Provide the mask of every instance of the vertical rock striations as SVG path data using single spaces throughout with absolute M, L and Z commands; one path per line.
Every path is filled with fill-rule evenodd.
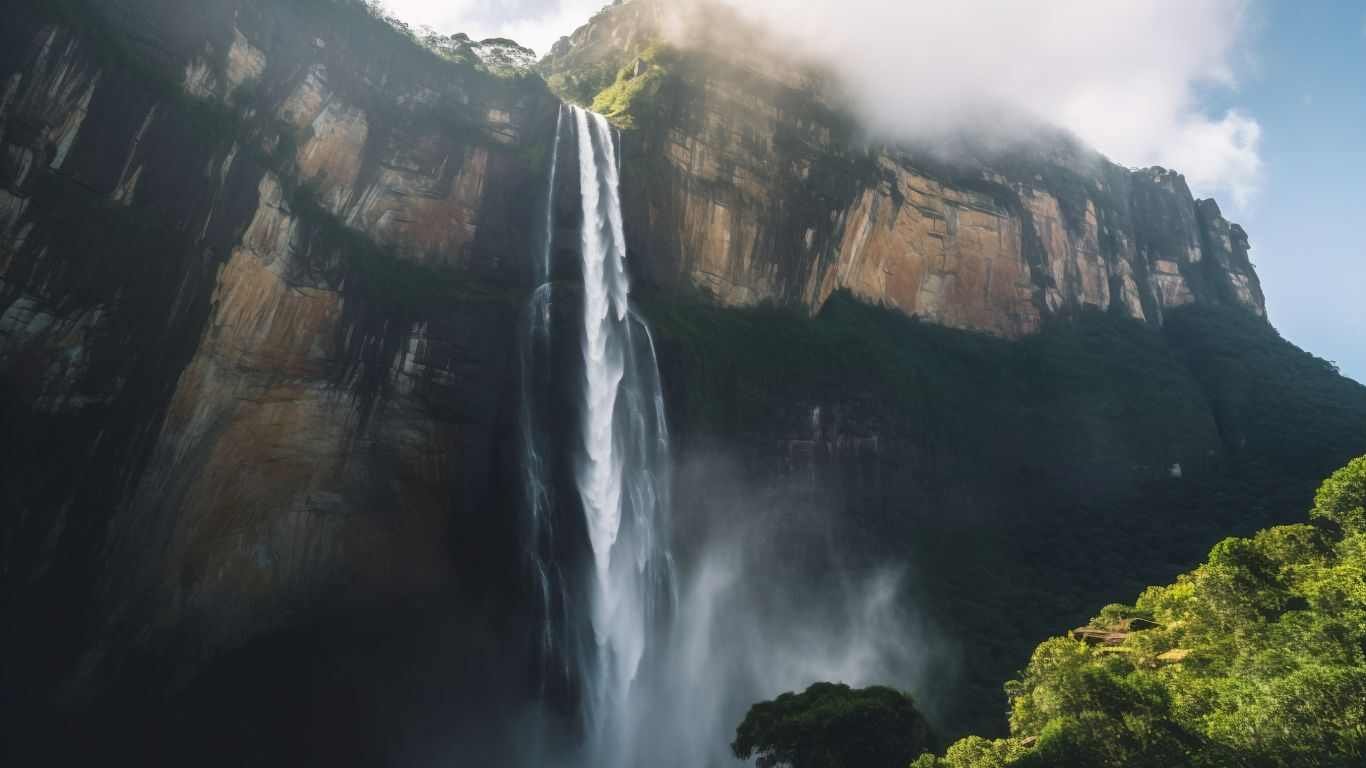
M 552 86 L 571 99 L 594 99 L 619 109 L 618 119 L 636 128 L 627 135 L 627 157 L 641 171 L 628 178 L 628 235 L 657 283 L 673 290 L 696 289 L 725 306 L 748 306 L 771 302 L 818 310 L 836 290 L 847 289 L 862 299 L 949 326 L 1013 337 L 1037 331 L 1042 319 L 1087 307 L 1110 310 L 1158 325 L 1167 309 L 1193 303 L 1237 305 L 1265 315 L 1256 275 L 1230 226 L 1211 202 L 1196 203 L 1180 174 L 1161 169 L 1124 170 L 1061 135 L 1001 153 L 968 146 L 948 161 L 939 152 L 870 146 L 856 124 L 828 100 L 827 77 L 722 8 L 700 6 L 688 20 L 677 19 L 667 4 L 640 0 L 607 9 L 558 45 L 542 66 Z
M 0 527 L 6 604 L 14 604 L 16 633 L 7 633 L 6 684 L 14 690 L 50 691 L 63 678 L 78 690 L 111 670 L 130 647 L 154 653 L 174 642 L 182 659 L 199 659 L 304 616 L 333 599 L 453 589 L 465 574 L 513 567 L 513 530 L 498 538 L 510 551 L 475 540 L 514 523 L 486 513 L 456 535 L 450 521 L 511 495 L 501 470 L 512 421 L 501 383 L 513 369 L 517 304 L 529 276 L 537 212 L 520 204 L 542 187 L 557 102 L 536 78 L 503 78 L 431 54 L 353 5 L 307 0 L 282 3 L 122 0 L 103 6 L 74 1 L 16 4 L 0 33 L 0 421 L 8 438 L 0 459 Z

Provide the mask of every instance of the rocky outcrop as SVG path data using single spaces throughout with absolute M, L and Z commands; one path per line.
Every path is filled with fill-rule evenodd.
M 1161 169 L 1125 170 L 1060 135 L 1002 152 L 965 151 L 947 159 L 937 152 L 873 146 L 833 99 L 826 74 L 774 45 L 728 10 L 702 5 L 680 19 L 671 4 L 640 0 L 609 8 L 559 44 L 542 66 L 552 84 L 566 97 L 592 100 L 595 88 L 627 87 L 648 57 L 664 81 L 640 90 L 629 110 L 628 157 L 638 172 L 627 175 L 631 243 L 654 280 L 672 290 L 696 289 L 727 307 L 771 302 L 819 310 L 836 290 L 945 325 L 1015 337 L 1035 331 L 1043 318 L 1094 306 L 1160 325 L 1164 311 L 1191 303 L 1232 304 L 1265 315 L 1256 275 L 1212 201 L 1196 203 L 1180 174 Z

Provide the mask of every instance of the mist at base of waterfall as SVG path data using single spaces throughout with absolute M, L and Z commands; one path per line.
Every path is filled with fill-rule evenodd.
M 554 287 L 544 283 L 530 296 L 522 342 L 522 438 L 527 510 L 526 551 L 538 597 L 539 698 L 516 725 L 508 763 L 569 768 L 633 768 L 644 765 L 686 768 L 735 764 L 729 745 L 736 726 L 753 703 L 821 681 L 922 689 L 930 654 L 923 626 L 903 611 L 906 573 L 860 561 L 857 543 L 841 533 L 840 517 L 810 476 L 755 488 L 735 460 L 701 451 L 680 467 L 672 447 L 654 342 L 648 324 L 631 306 L 616 133 L 605 118 L 577 106 L 560 111 L 546 201 L 553 206 L 559 149 L 577 151 L 582 282 L 577 328 L 556 320 Z M 556 369 L 555 338 L 578 340 L 578 364 Z M 555 223 L 548 215 L 539 278 L 547 278 Z M 572 465 L 572 488 L 551 471 L 564 458 Z M 564 426 L 572 423 L 576 433 L 567 441 Z
M 889 685 L 911 692 L 922 709 L 935 710 L 932 685 L 949 677 L 958 659 L 937 641 L 938 633 L 912 609 L 908 595 L 914 575 L 904 568 L 861 563 L 856 539 L 847 533 L 833 502 L 803 479 L 757 486 L 748 480 L 739 460 L 711 453 L 676 468 L 677 487 L 690 489 L 675 509 L 678 603 L 668 634 L 642 665 L 610 744 L 593 741 L 561 717 L 533 711 L 526 716 L 517 764 L 558 768 L 595 768 L 607 764 L 693 768 L 741 765 L 728 748 L 738 725 L 751 705 L 820 681 L 844 682 L 852 686 Z

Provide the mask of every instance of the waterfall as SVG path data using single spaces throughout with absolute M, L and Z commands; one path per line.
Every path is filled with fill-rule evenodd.
M 644 322 L 630 310 L 618 163 L 612 130 L 604 117 L 575 107 L 583 217 L 580 242 L 583 276 L 581 446 L 576 462 L 576 484 L 585 519 L 593 561 L 590 615 L 596 653 L 584 675 L 591 752 L 604 765 L 621 764 L 629 759 L 631 693 L 644 657 L 659 645 L 663 604 L 669 596 L 670 567 L 666 544 L 668 504 L 668 440 L 652 339 Z
M 754 702 L 825 679 L 858 685 L 921 678 L 929 663 L 915 645 L 921 633 L 896 612 L 900 576 L 879 571 L 856 577 L 843 573 L 833 555 L 813 561 L 808 575 L 790 553 L 820 553 L 834 541 L 819 509 L 802 511 L 813 494 L 805 482 L 789 490 L 748 488 L 717 459 L 704 462 L 709 507 L 688 510 L 689 561 L 676 569 L 670 551 L 672 457 L 655 347 L 650 327 L 631 305 L 620 188 L 623 166 L 613 130 L 602 116 L 568 106 L 557 120 L 542 254 L 533 254 L 539 281 L 523 316 L 521 409 L 528 573 L 538 623 L 532 639 L 539 663 L 540 699 L 515 764 L 539 768 L 719 768 L 739 765 L 726 747 L 746 709 Z M 557 164 L 564 147 L 577 151 L 582 219 L 579 239 L 582 285 L 548 282 L 553 248 Z
M 540 599 L 538 654 L 540 658 L 542 694 L 549 679 L 566 680 L 570 673 L 563 658 L 558 669 L 552 669 L 568 621 L 555 614 L 564 612 L 567 601 L 559 566 L 555 559 L 555 536 L 547 416 L 550 411 L 549 394 L 554 381 L 551 369 L 551 315 L 553 304 L 553 286 L 549 283 L 554 240 L 554 212 L 560 136 L 562 131 L 564 107 L 558 110 L 549 169 L 541 257 L 536 263 L 536 287 L 526 308 L 521 339 L 521 425 L 523 481 L 525 492 L 527 547 L 533 580 Z
M 537 285 L 548 283 L 550 277 L 554 235 L 554 213 L 559 151 L 559 140 L 562 129 L 564 108 L 561 104 L 557 112 L 556 124 L 549 170 L 544 225 L 542 255 L 539 265 Z
M 528 303 L 522 340 L 521 410 L 528 559 L 541 614 L 538 634 L 543 694 L 550 679 L 558 690 L 573 690 L 584 729 L 584 763 L 605 768 L 637 764 L 632 754 L 639 721 L 633 707 L 642 668 L 664 649 L 665 629 L 673 602 L 672 569 L 667 540 L 669 505 L 669 437 L 653 339 L 648 325 L 630 306 L 623 218 L 620 200 L 620 167 L 613 130 L 602 116 L 571 106 L 571 125 L 558 118 L 549 176 L 544 250 L 536 270 L 541 283 Z M 582 210 L 580 241 L 582 277 L 581 326 L 555 328 L 567 315 L 553 313 L 558 287 L 548 282 L 554 234 L 554 200 L 560 139 L 566 133 L 576 138 Z M 570 494 L 576 495 L 583 518 L 583 573 L 574 572 L 573 548 L 556 541 L 557 530 L 580 530 L 555 521 L 570 508 Z M 554 368 L 565 356 L 553 353 L 558 339 L 579 338 L 580 381 L 574 401 L 555 394 L 575 382 Z M 556 489 L 558 451 L 563 453 L 574 488 Z M 572 419 L 550 420 L 562 402 L 574 402 Z M 577 434 L 559 434 L 571 423 Z

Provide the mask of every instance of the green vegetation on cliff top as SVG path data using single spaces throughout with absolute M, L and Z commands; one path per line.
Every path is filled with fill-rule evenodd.
M 632 129 L 644 118 L 643 113 L 651 108 L 653 99 L 659 94 L 668 75 L 668 65 L 673 54 L 670 48 L 656 44 L 647 48 L 633 63 L 621 68 L 612 84 L 595 95 L 591 105 L 593 110 L 605 116 L 621 129 Z
M 1138 765 L 1241 766 L 1275 768 L 1361 766 L 1366 759 L 1366 508 L 1366 456 L 1335 473 L 1320 487 L 1311 516 L 1315 523 L 1274 527 L 1249 538 L 1228 538 L 1214 547 L 1205 563 L 1167 586 L 1147 588 L 1133 606 L 1108 605 L 1090 626 L 1115 633 L 1107 643 L 1094 644 L 1058 637 L 1039 645 L 1021 676 L 1005 686 L 1011 703 L 1009 739 L 969 737 L 951 746 L 944 757 L 922 756 L 914 768 L 1119 768 Z M 1147 619 L 1156 626 L 1144 630 L 1120 622 L 1124 617 Z
M 675 71 L 680 56 L 674 49 L 658 41 L 653 41 L 641 47 L 617 52 L 595 61 L 561 63 L 561 69 L 545 68 L 547 87 L 563 100 L 589 108 L 605 116 L 620 129 L 633 130 L 653 115 L 659 96 Z

